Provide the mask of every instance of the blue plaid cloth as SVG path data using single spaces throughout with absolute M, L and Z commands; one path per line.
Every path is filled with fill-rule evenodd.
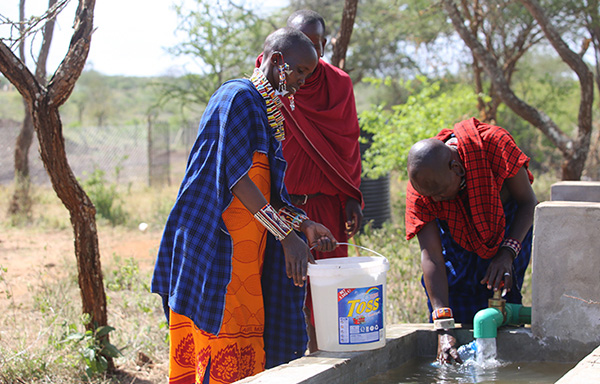
M 271 172 L 271 191 L 279 191 L 283 201 L 290 203 L 283 182 L 286 165 L 281 150 L 281 145 L 273 136 L 267 118 L 265 101 L 249 80 L 232 80 L 225 83 L 213 94 L 201 119 L 198 135 L 191 152 L 184 177 L 175 203 L 167 220 L 157 257 L 151 288 L 152 292 L 160 294 L 166 307 L 193 320 L 200 329 L 215 335 L 219 334 L 224 311 L 226 290 L 231 278 L 232 241 L 221 216 L 233 199 L 231 188 L 251 169 L 253 153 L 257 151 L 268 155 Z
M 493 291 L 487 289 L 486 285 L 479 284 L 484 277 L 491 260 L 479 257 L 476 253 L 467 251 L 455 242 L 452 238 L 446 222 L 436 218 L 441 237 L 448 281 L 449 291 L 449 304 L 452 309 L 455 321 L 459 323 L 472 324 L 475 314 L 480 310 L 488 307 L 488 299 L 493 296 Z M 532 241 L 532 227 L 522 242 L 522 250 L 513 263 L 513 285 L 510 292 L 504 297 L 509 303 L 522 304 L 521 290 L 526 269 L 530 262 Z M 516 201 L 511 199 L 503 205 L 504 213 L 506 218 L 505 233 L 509 232 L 518 207 Z M 428 305 L 430 315 L 433 309 L 428 296 Z M 424 281 L 422 277 L 422 284 L 425 288 Z
M 295 286 L 292 279 L 287 278 L 283 253 L 281 243 L 275 240 L 271 235 L 267 241 L 262 278 L 263 297 L 265 309 L 265 324 L 264 337 L 266 357 L 266 364 L 264 368 L 268 369 L 295 359 L 302 357 L 307 348 L 308 339 L 303 309 L 306 291 L 306 284 L 303 288 Z

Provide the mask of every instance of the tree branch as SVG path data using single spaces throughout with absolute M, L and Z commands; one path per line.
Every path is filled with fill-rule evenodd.
M 357 11 L 358 0 L 346 0 L 345 2 L 340 29 L 340 33 L 333 47 L 333 54 L 331 60 L 332 65 L 336 66 L 341 69 L 344 69 L 347 49 L 349 44 Z
M 561 37 L 557 30 L 550 24 L 541 7 L 536 0 L 519 0 L 522 5 L 527 9 L 536 20 L 544 32 L 546 37 L 564 62 L 576 73 L 579 79 L 580 87 L 580 106 L 578 116 L 578 127 L 579 127 L 577 139 L 578 143 L 577 147 L 585 148 L 585 153 L 580 154 L 585 156 L 589 148 L 592 128 L 592 108 L 594 95 L 593 74 L 580 56 L 575 52 L 571 50 Z M 573 156 L 579 156 L 576 152 Z
M 2 39 L 6 42 L 11 42 L 10 46 L 11 48 L 16 44 L 21 44 L 24 39 L 30 35 L 37 33 L 45 25 L 44 21 L 55 18 L 68 4 L 72 0 L 56 0 L 53 4 L 45 13 L 40 16 L 36 16 L 30 17 L 26 22 L 22 16 L 19 22 L 15 22 L 0 14 L 0 25 L 4 24 L 12 26 L 8 37 Z M 13 38 L 14 30 L 18 31 L 18 38 Z M 24 15 L 24 7 L 22 13 Z
M 35 77 L 26 66 L 11 50 L 4 42 L 0 40 L 0 71 L 17 89 L 24 99 L 31 103 L 43 93 L 43 89 L 37 81 Z
M 52 40 L 56 18 L 55 16 L 48 19 L 43 28 L 42 37 L 42 42 L 38 56 L 36 66 L 36 70 L 35 75 L 39 82 L 45 85 L 47 81 L 46 76 L 46 68 L 50 47 Z M 49 0 L 48 4 L 48 8 L 52 9 L 55 7 L 57 0 Z
M 520 116 L 542 131 L 563 153 L 571 153 L 573 143 L 569 137 L 563 132 L 558 127 L 549 116 L 531 106 L 516 96 L 493 57 L 469 30 L 465 25 L 462 17 L 453 0 L 442 0 L 442 4 L 456 30 L 466 44 L 477 58 L 487 73 L 495 87 L 497 93 L 507 105 Z
M 83 70 L 89 52 L 93 30 L 93 11 L 95 4 L 95 0 L 80 0 L 75 17 L 74 27 L 75 31 L 71 40 L 69 49 L 65 57 L 55 73 L 48 86 L 48 93 L 51 104 L 60 106 L 67 100 L 71 93 L 78 78 Z

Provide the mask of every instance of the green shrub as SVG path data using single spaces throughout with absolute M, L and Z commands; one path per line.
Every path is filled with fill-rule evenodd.
M 123 203 L 117 191 L 116 184 L 109 184 L 105 177 L 105 172 L 97 167 L 92 174 L 82 183 L 83 187 L 95 206 L 98 215 L 108 220 L 113 226 L 125 224 L 127 216 L 123 207 Z
M 108 368 L 108 359 L 121 356 L 121 352 L 112 344 L 108 340 L 108 336 L 115 328 L 108 326 L 101 326 L 92 330 L 88 330 L 82 333 L 78 332 L 70 333 L 63 341 L 77 344 L 79 347 L 79 352 L 82 359 L 85 363 L 87 367 L 85 371 L 89 378 L 99 374 L 106 372 Z
M 391 106 L 391 111 L 381 106 L 376 106 L 361 113 L 359 117 L 362 132 L 371 137 L 371 143 L 363 158 L 363 171 L 366 176 L 375 178 L 393 170 L 403 172 L 406 167 L 406 157 L 411 146 L 418 141 L 436 135 L 442 128 L 452 128 L 455 123 L 476 115 L 477 96 L 470 87 L 463 85 L 450 85 L 445 87 L 439 82 L 429 83 L 426 79 L 421 77 L 413 84 L 407 82 L 405 87 L 413 92 L 408 98 L 407 103 Z

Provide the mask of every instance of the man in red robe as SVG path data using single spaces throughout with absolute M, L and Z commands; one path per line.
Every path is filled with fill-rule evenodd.
M 504 287 L 507 291 L 504 299 L 509 303 L 522 304 L 521 290 L 525 273 L 531 257 L 532 229 L 537 199 L 531 185 L 534 177 L 528 169 L 529 159 L 517 146 L 511 135 L 503 128 L 480 122 L 472 117 L 455 125 L 453 130 L 444 129 L 433 138 L 422 140 L 411 147 L 407 161 L 407 169 L 410 182 L 407 187 L 405 222 L 407 240 L 417 236 L 421 248 L 422 282 L 427 295 L 429 311 L 438 335 L 438 362 L 462 361 L 457 352 L 457 342 L 452 330 L 454 321 L 461 323 L 472 323 L 476 313 L 486 307 L 494 292 Z
M 339 242 L 345 242 L 357 232 L 362 221 L 362 195 L 359 189 L 360 183 L 361 163 L 359 145 L 359 129 L 352 83 L 350 77 L 343 71 L 320 59 L 317 68 L 295 95 L 295 107 L 293 111 L 286 99 L 284 110 L 286 139 L 283 143 L 283 152 L 288 164 L 285 183 L 294 204 L 304 210 L 310 217 L 326 226 Z M 313 43 L 318 54 L 322 56 L 326 42 L 325 35 L 325 23 L 318 13 L 308 10 L 300 10 L 289 16 L 287 25 L 303 32 Z M 325 254 L 317 253 L 315 259 L 347 256 L 347 246 L 340 246 L 333 252 Z
M 306 212 L 311 219 L 322 224 L 329 229 L 339 243 L 347 242 L 359 229 L 362 221 L 362 194 L 359 189 L 360 184 L 361 164 L 359 144 L 359 127 L 351 78 L 344 72 L 320 59 L 317 68 L 295 94 L 293 103 L 286 97 L 282 97 L 285 132 L 285 139 L 282 143 L 284 156 L 288 164 L 285 181 L 292 203 Z M 305 346 L 298 343 L 306 338 L 305 325 L 309 334 L 309 352 L 317 349 L 312 316 L 312 305 L 310 293 L 283 280 L 279 281 L 268 279 L 284 267 L 278 259 L 269 260 L 267 255 L 264 268 L 269 270 L 262 282 L 265 302 L 265 333 L 266 367 L 270 368 L 301 356 Z M 303 32 L 313 43 L 318 55 L 322 57 L 326 42 L 324 20 L 317 12 L 301 9 L 288 17 L 287 25 Z M 348 256 L 347 246 L 343 245 L 328 253 L 314 252 L 315 259 Z M 302 311 L 305 295 L 309 321 L 305 324 Z M 257 67 L 263 59 L 259 55 Z M 304 333 L 297 335 L 298 329 Z

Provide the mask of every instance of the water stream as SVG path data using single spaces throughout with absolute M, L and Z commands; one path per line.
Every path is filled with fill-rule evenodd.
M 475 364 L 483 369 L 494 368 L 501 364 L 501 363 L 496 360 L 497 355 L 496 338 L 480 338 L 459 348 L 459 354 L 461 354 L 464 364 L 471 365 Z M 469 352 L 473 350 L 474 354 L 472 354 L 461 352 L 461 349 L 465 349 Z
M 479 339 L 475 342 L 461 347 L 460 353 L 464 364 L 446 364 L 442 365 L 436 362 L 432 362 L 433 357 L 420 357 L 413 359 L 399 367 L 375 376 L 360 384 L 468 384 L 472 383 L 485 384 L 489 383 L 500 384 L 512 384 L 516 383 L 539 384 L 554 383 L 567 372 L 574 367 L 576 363 L 538 362 L 504 362 L 496 359 L 496 339 Z

